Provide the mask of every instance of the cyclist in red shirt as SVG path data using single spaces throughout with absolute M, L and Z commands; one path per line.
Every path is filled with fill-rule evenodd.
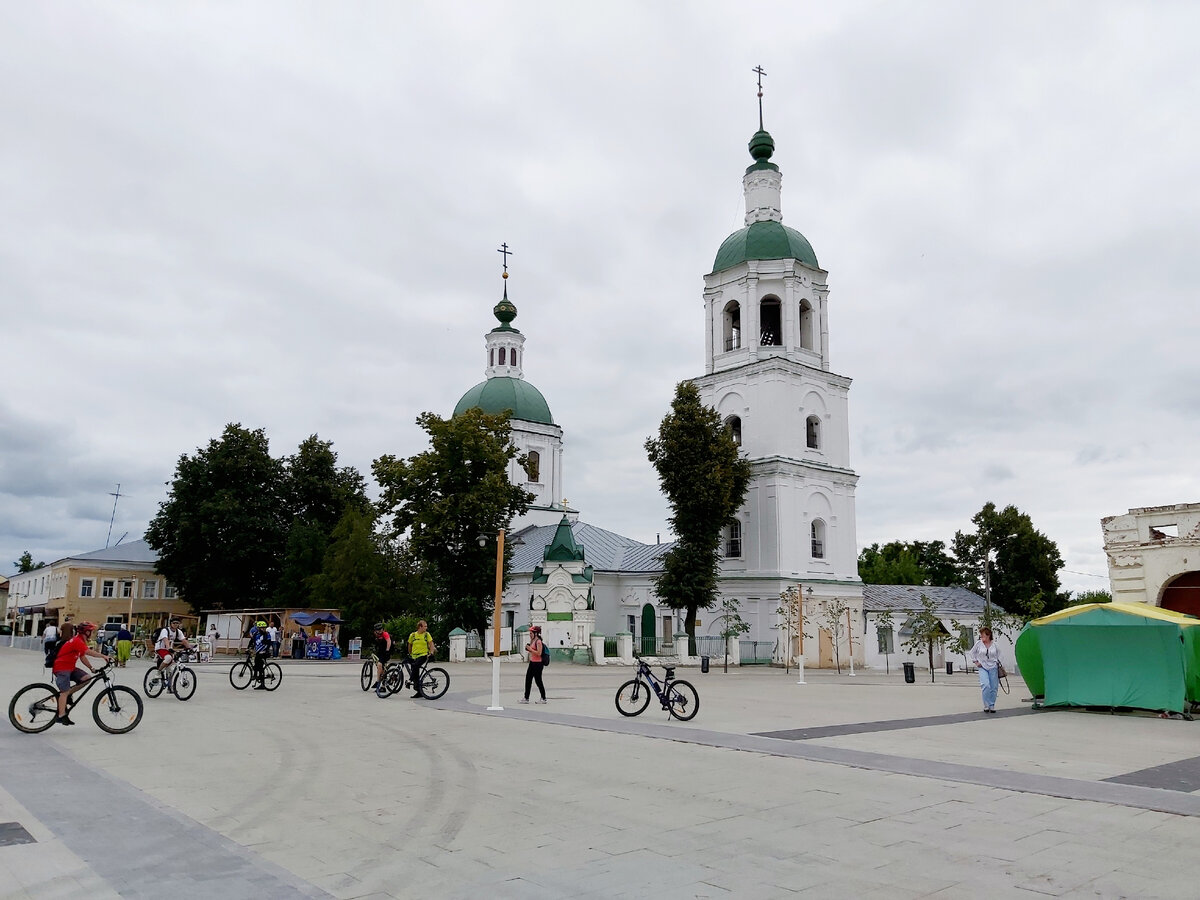
M 53 678 L 59 691 L 57 700 L 58 706 L 57 722 L 64 725 L 73 725 L 67 714 L 67 697 L 91 677 L 80 672 L 77 666 L 82 665 L 94 674 L 95 670 L 86 660 L 89 656 L 108 662 L 108 657 L 89 648 L 86 641 L 96 629 L 96 624 L 89 622 L 84 622 L 76 626 L 74 637 L 66 641 L 59 650 L 52 667 Z

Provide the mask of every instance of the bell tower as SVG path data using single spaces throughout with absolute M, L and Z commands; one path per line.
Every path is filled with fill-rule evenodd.
M 752 164 L 744 172 L 745 226 L 722 242 L 704 286 L 703 299 L 706 321 L 705 375 L 695 380 L 704 401 L 718 411 L 753 467 L 746 503 L 726 529 L 721 567 L 722 592 L 746 601 L 757 599 L 771 604 L 760 611 L 759 622 L 769 621 L 782 590 L 798 582 L 813 588 L 812 601 L 841 600 L 860 618 L 863 591 L 858 577 L 855 514 L 856 475 L 850 466 L 848 415 L 849 378 L 831 371 L 828 273 L 820 267 L 810 242 L 798 231 L 782 224 L 782 172 L 772 160 L 776 146 L 761 119 L 761 72 L 760 77 L 760 127 L 748 144 Z M 853 655 L 862 659 L 856 628 Z M 816 663 L 816 646 L 806 649 L 806 656 Z

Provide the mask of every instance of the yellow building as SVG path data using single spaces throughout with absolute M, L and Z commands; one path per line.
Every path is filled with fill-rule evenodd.
M 34 571 L 10 576 L 10 593 L 19 598 L 21 634 L 39 633 L 48 621 L 58 624 L 92 621 L 101 626 L 107 622 L 124 622 L 148 630 L 172 616 L 191 617 L 189 607 L 178 595 L 176 589 L 154 570 L 158 554 L 141 540 L 60 559 L 45 567 Z

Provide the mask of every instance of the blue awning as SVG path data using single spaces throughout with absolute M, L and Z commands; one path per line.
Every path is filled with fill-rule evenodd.
M 318 612 L 316 613 L 295 613 L 291 615 L 292 621 L 302 626 L 310 626 L 318 622 L 333 624 L 344 624 L 344 620 L 340 619 L 334 613 L 328 612 Z

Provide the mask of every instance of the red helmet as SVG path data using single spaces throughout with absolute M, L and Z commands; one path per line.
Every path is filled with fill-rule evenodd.
M 542 629 L 537 625 L 533 625 L 530 629 L 530 632 L 540 634 Z
M 82 631 L 87 633 L 91 633 L 95 631 L 97 627 L 95 623 L 85 621 L 75 626 L 77 631 Z

